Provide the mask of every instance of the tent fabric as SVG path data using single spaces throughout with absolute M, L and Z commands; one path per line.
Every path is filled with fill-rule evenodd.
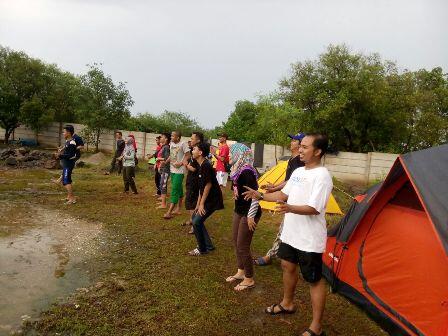
M 286 176 L 286 172 L 288 161 L 279 161 L 279 163 L 260 177 L 258 181 L 258 185 L 261 186 L 267 184 L 267 183 L 278 184 L 284 181 Z M 331 193 L 329 200 L 327 204 L 326 213 L 329 214 L 338 214 L 343 215 L 343 214 L 337 202 Z M 260 205 L 263 209 L 271 211 L 275 210 L 276 203 L 274 202 L 260 201 Z M 265 190 L 259 189 L 260 192 L 264 192 Z
M 393 335 L 425 335 L 448 336 L 448 258 L 444 236 L 448 214 L 446 197 L 448 190 L 446 171 L 448 170 L 448 149 L 445 145 L 418 152 L 401 155 L 394 164 L 384 182 L 369 189 L 364 197 L 356 198 L 346 215 L 337 226 L 329 230 L 326 251 L 323 256 L 325 276 L 329 281 L 333 288 L 368 312 L 382 327 Z
M 406 154 L 401 157 L 403 165 L 410 176 L 423 204 L 427 211 L 435 227 L 446 252 L 448 256 L 448 203 L 447 199 L 448 185 L 448 144 L 440 146 Z

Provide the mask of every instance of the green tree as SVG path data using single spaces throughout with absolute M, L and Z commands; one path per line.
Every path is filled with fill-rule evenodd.
M 203 128 L 199 125 L 197 121 L 186 114 L 181 112 L 165 111 L 162 114 L 157 116 L 149 113 L 138 114 L 137 116 L 131 117 L 128 123 L 128 129 L 138 130 L 144 132 L 153 132 L 157 133 L 166 132 L 170 132 L 174 130 L 179 130 L 184 135 L 188 135 L 195 131 L 203 131 Z
M 31 59 L 23 52 L 17 52 L 0 46 L 0 126 L 5 129 L 5 142 L 8 142 L 10 136 L 16 128 L 20 126 L 22 105 L 36 95 L 36 81 L 38 80 L 40 71 L 40 65 Z
M 81 107 L 79 111 L 80 115 L 80 119 L 84 121 L 95 133 L 96 139 L 96 146 L 95 150 L 98 151 L 99 138 L 102 132 L 106 129 L 116 129 L 124 126 L 130 117 L 130 113 L 129 109 L 134 103 L 124 83 L 120 82 L 115 84 L 110 76 L 105 74 L 98 64 L 90 65 L 87 73 L 80 78 L 83 85 L 82 100 Z
M 234 111 L 230 115 L 226 122 L 222 125 L 221 129 L 228 134 L 229 138 L 237 141 L 244 142 L 253 142 L 258 140 L 255 134 L 255 126 L 257 122 L 259 111 L 255 103 L 247 100 L 236 101 Z

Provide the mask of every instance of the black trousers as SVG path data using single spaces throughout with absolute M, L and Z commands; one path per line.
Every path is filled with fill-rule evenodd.
M 111 166 L 109 172 L 110 173 L 112 173 L 116 170 L 114 169 L 118 169 L 118 174 L 120 175 L 122 171 L 123 166 L 122 165 L 122 161 L 117 161 L 117 156 L 114 156 L 111 162 Z
M 124 167 L 123 168 L 123 172 L 124 190 L 125 192 L 129 191 L 129 186 L 133 192 L 137 194 L 137 190 L 136 185 L 134 180 L 135 174 L 135 167 L 131 166 L 126 166 Z
M 160 183 L 161 175 L 159 172 L 158 168 L 155 168 L 155 183 L 157 191 L 157 195 L 161 195 Z

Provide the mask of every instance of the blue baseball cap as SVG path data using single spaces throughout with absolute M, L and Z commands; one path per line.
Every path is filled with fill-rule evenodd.
M 305 133 L 302 133 L 300 132 L 295 135 L 288 134 L 288 137 L 294 140 L 303 141 L 301 140 L 305 137 Z

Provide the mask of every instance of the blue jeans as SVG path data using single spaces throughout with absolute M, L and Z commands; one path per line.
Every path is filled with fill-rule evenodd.
M 207 230 L 205 224 L 206 219 L 212 215 L 214 211 L 206 211 L 205 215 L 201 215 L 196 212 L 193 216 L 192 221 L 194 232 L 197 242 L 199 251 L 202 253 L 206 253 L 214 249 L 214 247 Z

